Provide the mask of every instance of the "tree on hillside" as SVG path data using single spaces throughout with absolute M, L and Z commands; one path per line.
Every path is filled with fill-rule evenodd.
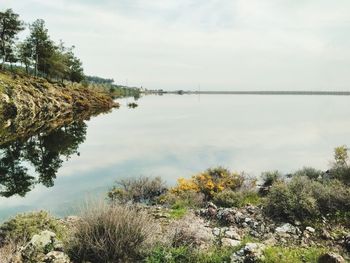
M 35 62 L 35 74 L 36 76 L 39 70 L 48 76 L 49 72 L 50 63 L 50 59 L 55 49 L 53 41 L 49 38 L 48 31 L 45 26 L 45 21 L 41 19 L 38 19 L 30 25 L 30 35 L 27 40 L 30 44 L 32 48 L 32 58 Z
M 67 53 L 68 62 L 68 66 L 69 70 L 68 79 L 73 82 L 78 82 L 82 81 L 85 77 L 83 71 L 82 63 L 80 59 L 75 56 L 73 52 L 74 46 L 70 48 Z
M 19 15 L 13 12 L 12 9 L 8 9 L 4 12 L 0 12 L 0 53 L 2 60 L 1 68 L 3 68 L 5 62 L 13 62 L 15 57 L 14 56 L 15 52 L 14 51 L 14 45 L 16 36 L 20 31 L 24 30 L 23 22 L 19 20 Z
M 30 66 L 33 64 L 32 56 L 33 52 L 31 44 L 28 40 L 28 39 L 18 44 L 17 49 L 17 55 L 19 62 L 23 64 L 25 66 L 26 72 L 28 75 Z

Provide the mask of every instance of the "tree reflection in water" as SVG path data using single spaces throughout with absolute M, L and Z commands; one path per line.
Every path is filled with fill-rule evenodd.
M 58 170 L 62 165 L 64 160 L 68 160 L 71 155 L 78 154 L 78 147 L 86 139 L 86 124 L 82 121 L 77 121 L 56 129 L 48 133 L 40 133 L 31 137 L 25 141 L 20 139 L 15 141 L 0 145 L 0 196 L 9 197 L 15 195 L 24 196 L 33 188 L 35 184 L 41 183 L 47 187 L 52 187 Z M 35 175 L 30 175 L 27 166 L 30 165 L 35 169 Z

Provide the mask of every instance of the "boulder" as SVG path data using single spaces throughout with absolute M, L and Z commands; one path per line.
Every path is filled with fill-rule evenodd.
M 276 228 L 275 231 L 278 234 L 297 234 L 299 232 L 297 227 L 294 226 L 289 223 L 286 223 L 282 225 L 281 226 Z
M 345 235 L 344 241 L 344 245 L 348 252 L 350 252 L 350 234 L 346 236 Z
M 71 262 L 69 258 L 65 253 L 58 251 L 51 251 L 45 256 L 44 261 L 46 263 L 69 263 Z
M 35 262 L 56 263 L 66 263 L 70 261 L 67 255 L 62 252 L 63 248 L 63 243 L 56 239 L 56 234 L 50 231 L 45 230 L 38 234 L 34 235 L 30 241 L 26 245 L 20 249 L 21 255 L 24 262 Z
M 310 233 L 314 233 L 315 231 L 315 229 L 309 226 L 304 229 Z
M 235 231 L 233 230 L 229 230 L 225 232 L 225 237 L 232 239 L 239 240 L 241 239 L 241 236 Z
M 243 248 L 231 255 L 231 263 L 247 263 L 252 262 L 250 263 L 262 261 L 264 258 L 263 252 L 266 247 L 264 244 L 260 243 L 247 243 Z
M 221 241 L 222 246 L 225 247 L 235 247 L 240 245 L 241 243 L 241 241 L 228 238 L 222 238 Z
M 344 258 L 340 255 L 336 253 L 330 252 L 319 257 L 318 262 L 319 263 L 345 263 L 345 262 Z

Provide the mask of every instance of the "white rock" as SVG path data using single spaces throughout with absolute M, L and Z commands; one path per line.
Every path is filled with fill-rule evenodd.
M 240 235 L 236 232 L 232 230 L 227 231 L 225 233 L 225 237 L 232 239 L 239 240 L 241 239 Z
M 311 227 L 307 226 L 309 227 L 306 227 L 306 231 L 311 232 L 309 233 L 314 233 L 315 231 L 315 229 Z
M 235 247 L 240 245 L 241 243 L 241 241 L 228 238 L 222 238 L 221 240 L 222 246 L 227 247 Z
M 281 226 L 276 228 L 275 231 L 277 233 L 282 233 L 280 234 L 286 233 L 293 234 L 297 234 L 297 228 L 290 224 L 291 223 L 286 223 Z

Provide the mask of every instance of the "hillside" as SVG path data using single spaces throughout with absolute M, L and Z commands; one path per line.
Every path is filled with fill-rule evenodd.
M 28 133 L 28 129 L 32 130 L 36 130 L 43 125 L 55 123 L 59 123 L 66 119 L 71 119 L 78 115 L 86 118 L 91 115 L 111 109 L 118 106 L 109 95 L 98 90 L 86 87 L 80 84 L 65 84 L 51 83 L 42 78 L 36 78 L 25 75 L 14 75 L 8 72 L 0 71 L 0 142 L 8 141 L 7 134 L 6 130 L 16 131 L 17 135 L 21 134 L 24 135 Z

